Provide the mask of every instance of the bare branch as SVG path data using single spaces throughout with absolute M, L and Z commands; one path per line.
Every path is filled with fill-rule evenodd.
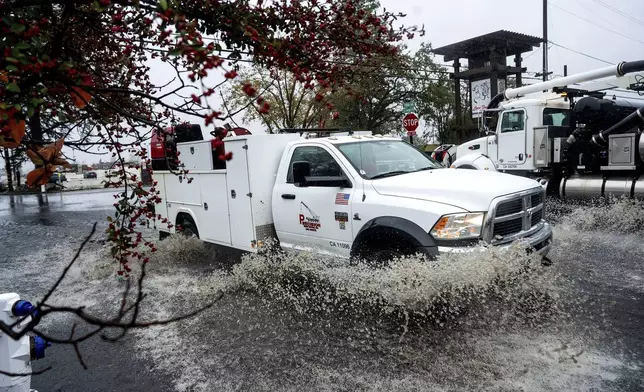
M 90 234 L 86 237 L 77 250 L 73 258 L 67 265 L 57 280 L 54 284 L 44 296 L 42 300 L 40 301 L 39 306 L 45 305 L 50 296 L 51 296 L 66 276 L 71 268 L 78 258 L 83 249 L 88 242 L 94 234 L 96 230 L 97 222 L 94 222 L 91 229 Z
M 85 370 L 89 369 L 88 368 L 83 359 L 79 349 L 78 342 L 74 342 L 76 343 L 73 343 L 74 349 L 77 356 L 79 362 L 83 368 Z M 71 330 L 69 341 L 73 341 L 75 330 L 77 325 L 78 324 L 74 323 Z
M 52 369 L 52 365 L 43 369 L 26 373 L 16 373 L 0 370 L 0 375 L 4 375 L 10 377 L 23 377 L 28 376 L 39 375 L 44 373 Z

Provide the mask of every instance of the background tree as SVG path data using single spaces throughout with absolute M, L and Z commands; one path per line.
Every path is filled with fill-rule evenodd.
M 256 64 L 239 72 L 241 82 L 234 83 L 221 94 L 223 104 L 221 110 L 230 113 L 244 112 L 243 120 L 248 121 L 259 121 L 265 125 L 269 134 L 284 128 L 309 128 L 316 127 L 322 119 L 326 119 L 330 114 L 330 106 L 323 101 L 324 97 L 319 90 L 306 87 L 306 83 L 297 80 L 296 76 L 286 70 L 276 70 L 270 71 Z M 255 90 L 259 91 L 264 101 L 262 105 L 267 104 L 270 110 L 264 111 L 252 104 L 252 100 L 244 93 L 243 87 L 248 82 Z
M 331 100 L 334 104 L 338 113 L 338 126 L 359 130 L 368 130 L 378 133 L 386 133 L 400 128 L 400 122 L 403 112 L 403 102 L 416 96 L 412 80 L 412 74 L 404 65 L 409 56 L 399 55 L 386 58 L 374 58 L 367 64 L 354 67 L 349 83 L 333 95 Z

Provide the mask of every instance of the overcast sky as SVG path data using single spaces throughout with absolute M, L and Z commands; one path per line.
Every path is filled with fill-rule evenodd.
M 644 59 L 644 0 L 549 0 L 549 39 L 554 43 L 602 60 L 593 59 L 552 44 L 549 50 L 549 68 L 555 77 L 563 74 L 563 66 L 567 63 L 569 74 L 582 72 L 623 61 Z M 425 25 L 426 35 L 408 42 L 410 49 L 415 49 L 423 42 L 430 42 L 435 48 L 502 29 L 542 37 L 542 0 L 454 0 L 450 1 L 426 0 L 380 0 L 383 7 L 388 10 L 406 13 L 407 17 L 400 21 L 406 25 Z M 541 48 L 524 55 L 524 64 L 533 75 L 541 70 Z M 75 157 L 84 163 L 96 162 L 102 157 L 76 152 Z M 262 132 L 260 123 L 247 126 L 254 133 Z M 154 79 L 159 78 L 159 84 L 166 80 L 163 72 L 155 71 Z M 235 120 L 241 125 L 241 114 Z M 435 60 L 442 63 L 442 55 Z M 104 156 L 102 160 L 109 160 L 109 156 Z
M 548 19 L 549 40 L 555 43 L 612 63 L 644 58 L 644 0 L 549 0 Z M 424 38 L 416 39 L 409 43 L 411 48 L 418 46 L 421 40 L 430 41 L 435 48 L 502 29 L 535 36 L 542 37 L 543 27 L 542 11 L 543 0 L 455 0 L 451 1 L 395 0 L 381 0 L 381 4 L 389 10 L 401 11 L 407 14 L 406 24 L 425 25 L 426 34 Z M 555 75 L 563 73 L 563 65 L 567 63 L 569 74 L 601 67 L 607 64 L 553 45 L 549 52 L 549 68 Z M 529 71 L 536 72 L 541 69 L 541 51 L 532 55 L 528 52 L 523 56 Z M 638 21 L 631 20 L 607 7 L 621 11 Z

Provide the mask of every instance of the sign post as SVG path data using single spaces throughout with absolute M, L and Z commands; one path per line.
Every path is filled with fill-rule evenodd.
M 416 134 L 416 130 L 419 125 L 419 120 L 418 116 L 414 113 L 409 113 L 404 116 L 402 124 L 407 132 L 407 134 L 410 138 L 410 143 L 413 144 L 413 138 Z

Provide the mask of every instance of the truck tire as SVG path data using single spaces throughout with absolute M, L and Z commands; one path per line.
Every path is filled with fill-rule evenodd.
M 376 236 L 367 240 L 362 246 L 362 248 L 357 257 L 361 262 L 374 267 L 386 267 L 393 260 L 408 256 L 412 256 L 418 252 L 418 248 L 414 244 L 396 236 L 384 238 L 381 236 Z
M 187 214 L 182 213 L 177 216 L 177 226 L 182 226 L 182 234 L 187 237 L 194 237 L 199 238 L 199 233 L 196 225 L 194 221 L 191 216 Z

